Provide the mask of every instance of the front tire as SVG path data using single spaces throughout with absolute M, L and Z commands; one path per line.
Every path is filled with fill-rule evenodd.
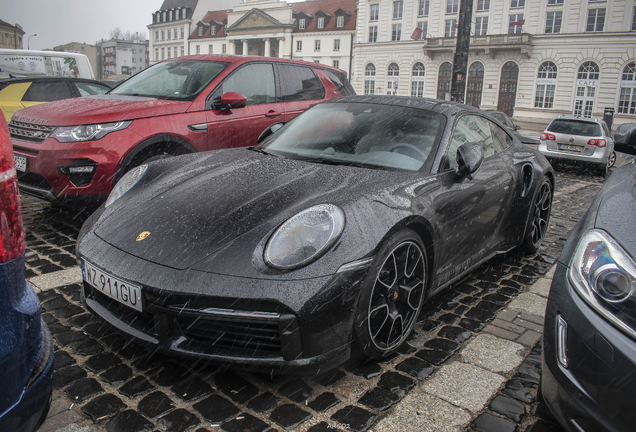
M 531 209 L 531 213 L 529 223 L 526 229 L 526 234 L 521 246 L 522 251 L 529 254 L 533 254 L 538 252 L 539 247 L 545 236 L 549 226 L 549 222 L 553 193 L 552 188 L 552 184 L 548 178 L 544 177 L 541 182 L 533 205 Z
M 424 301 L 426 289 L 427 260 L 426 251 L 419 236 L 413 230 L 407 229 L 391 236 L 379 250 L 365 279 L 354 322 L 354 333 L 357 342 L 366 356 L 370 358 L 380 358 L 388 356 L 397 350 L 408 338 L 416 322 Z

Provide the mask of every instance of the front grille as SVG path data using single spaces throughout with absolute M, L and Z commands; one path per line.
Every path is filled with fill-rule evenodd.
M 154 320 L 154 316 L 147 312 L 139 312 L 105 295 L 85 282 L 84 283 L 85 291 L 87 296 L 95 301 L 110 312 L 114 316 L 121 321 L 142 332 L 156 338 L 158 336 L 155 331 Z
M 46 178 L 39 174 L 28 172 L 23 173 L 19 172 L 17 174 L 19 185 L 31 186 L 40 189 L 51 191 L 53 190 Z
M 38 124 L 20 122 L 13 120 L 11 120 L 8 125 L 11 137 L 16 139 L 38 143 L 41 143 L 49 137 L 55 128 L 55 127 Z

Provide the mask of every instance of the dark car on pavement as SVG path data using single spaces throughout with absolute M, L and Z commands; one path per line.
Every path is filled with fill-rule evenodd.
M 255 142 L 261 132 L 272 123 L 289 120 L 320 101 L 355 93 L 343 71 L 329 66 L 297 60 L 269 57 L 221 55 L 195 55 L 175 58 L 158 63 L 136 74 L 104 95 L 66 100 L 28 108 L 17 113 L 9 124 L 21 191 L 56 203 L 67 204 L 90 201 L 103 202 L 121 176 L 131 169 L 148 161 L 175 155 L 248 145 Z
M 46 417 L 51 401 L 53 362 L 53 341 L 46 325 L 41 319 L 39 301 L 33 289 L 25 279 L 24 271 L 25 261 L 25 243 L 16 173 L 7 126 L 5 120 L 0 117 L 0 320 L 0 431 L 23 432 L 31 432 L 38 428 Z
M 106 202 L 84 223 L 76 245 L 84 280 L 81 298 L 86 307 L 122 332 L 163 352 L 255 368 L 270 368 L 295 373 L 323 371 L 349 360 L 354 350 L 374 359 L 394 353 L 408 338 L 422 308 L 431 296 L 462 278 L 495 255 L 518 248 L 535 253 L 547 230 L 554 187 L 553 169 L 539 153 L 524 146 L 480 110 L 461 104 L 430 99 L 377 96 L 333 99 L 314 106 L 263 140 L 258 147 L 229 149 L 176 157 L 141 165 L 123 176 Z
M 516 137 L 524 144 L 537 145 L 540 143 L 539 140 L 522 135 L 519 131 L 521 127 L 515 124 L 509 116 L 505 112 L 496 110 L 485 110 L 488 114 L 497 120 L 506 127 L 507 130 Z
M 636 163 L 632 162 L 617 169 L 606 182 L 587 212 L 571 233 L 558 261 L 549 296 L 545 317 L 543 340 L 543 361 L 541 387 L 543 398 L 554 417 L 568 432 L 591 431 L 633 431 L 636 419 L 633 403 L 636 397 L 636 279 Z
M 14 113 L 24 108 L 48 102 L 92 95 L 103 94 L 110 90 L 111 86 L 105 84 L 95 80 L 69 77 L 29 77 L 0 80 L 0 108 L 7 122 L 11 120 Z
M 618 126 L 614 135 L 615 145 L 615 150 L 622 153 L 631 154 L 636 154 L 636 123 L 625 123 Z

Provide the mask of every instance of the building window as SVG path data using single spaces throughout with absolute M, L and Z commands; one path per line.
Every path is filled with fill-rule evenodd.
M 334 39 L 334 51 L 339 51 L 340 49 L 340 39 Z
M 370 21 L 378 21 L 379 13 L 379 4 L 371 4 L 370 7 Z
M 318 63 L 319 65 L 320 61 L 321 60 L 314 60 L 314 63 Z
M 602 32 L 604 27 L 605 13 L 606 10 L 603 8 L 596 9 L 592 9 L 588 10 L 588 16 L 586 32 Z
M 161 32 L 161 39 L 162 41 L 165 40 L 165 33 L 163 29 Z
M 388 68 L 387 73 L 387 95 L 393 95 L 397 94 L 399 78 L 399 66 L 395 63 L 391 63 Z
M 449 19 L 445 21 L 445 37 L 454 37 L 456 36 L 457 24 L 457 20 L 455 19 Z
M 485 35 L 487 34 L 488 24 L 488 17 L 477 17 L 475 21 L 475 34 L 476 36 L 481 35 Z
M 341 16 L 337 16 L 336 21 L 336 26 L 337 28 L 341 28 L 344 27 L 344 16 L 340 15 Z
M 196 54 L 200 54 L 200 45 L 196 45 Z
M 419 40 L 422 40 L 426 38 L 428 33 L 427 29 L 428 25 L 428 23 L 427 21 L 417 22 L 417 28 L 421 30 L 422 31 L 419 37 Z
M 457 13 L 458 11 L 459 0 L 447 0 L 447 6 L 446 13 L 448 14 L 453 13 Z
M 394 1 L 393 4 L 393 19 L 398 19 L 402 18 L 403 12 L 403 1 Z
M 162 21 L 164 22 L 168 21 L 166 19 L 167 15 L 165 10 L 162 15 Z
M 306 21 L 303 17 L 303 19 L 299 19 L 299 28 L 300 30 L 304 30 L 306 27 Z
M 367 95 L 371 95 L 375 94 L 375 78 L 376 72 L 374 64 L 368 64 L 365 69 L 365 73 L 364 94 Z
M 208 53 L 211 54 L 213 53 L 213 45 L 209 44 L 211 45 L 208 45 Z
M 320 51 L 321 45 L 321 44 L 320 40 L 315 40 L 314 49 L 316 51 Z
M 185 47 L 181 46 L 180 51 L 181 56 L 184 56 L 184 48 Z
M 517 8 L 524 7 L 525 5 L 525 0 L 511 0 L 511 8 Z
M 180 39 L 183 39 L 184 37 L 184 29 L 182 26 L 180 33 Z
M 161 60 L 164 60 L 165 58 L 165 49 L 163 48 L 161 48 Z
M 401 39 L 401 24 L 393 24 L 392 29 L 392 41 L 400 41 Z
M 370 26 L 369 29 L 369 38 L 368 42 L 377 42 L 377 38 L 378 28 L 377 26 Z
M 180 9 L 177 9 L 176 11 L 176 15 L 175 19 L 178 20 L 180 19 Z
M 302 40 L 297 40 L 296 49 L 296 51 L 302 51 Z
M 423 63 L 419 62 L 413 66 L 411 80 L 411 96 L 419 97 L 423 97 L 424 93 L 424 87 L 425 67 Z
M 508 34 L 522 33 L 523 26 L 525 22 L 524 17 L 523 19 L 523 14 L 511 14 L 513 15 L 509 15 L 509 25 Z
M 227 48 L 226 44 L 222 44 L 222 54 L 226 54 L 227 50 Z
M 171 48 L 169 47 L 167 47 L 167 58 L 170 59 L 171 57 Z
M 171 30 L 168 29 L 167 32 L 167 40 L 170 40 L 171 38 Z
M 136 58 L 132 58 L 132 63 L 136 63 Z
M 210 29 L 210 34 L 211 36 L 215 36 L 217 32 L 216 26 L 211 26 Z
M 159 32 L 157 31 L 155 31 L 155 41 L 158 41 L 159 39 Z
M 636 30 L 636 6 L 634 6 L 633 10 L 632 21 L 631 30 Z
M 540 65 L 537 76 L 537 86 L 534 106 L 537 108 L 553 108 L 555 90 L 557 74 L 557 68 L 555 64 L 549 60 Z
M 548 5 L 563 5 L 564 3 L 564 1 L 562 0 L 548 0 Z
M 618 113 L 627 114 L 636 114 L 636 62 L 631 62 L 623 69 L 621 85 L 621 89 L 618 108 Z
M 546 28 L 545 33 L 560 33 L 560 29 L 562 21 L 562 11 L 547 12 L 546 24 Z
M 157 48 L 155 48 L 155 60 L 159 60 L 159 49 Z
M 576 86 L 576 94 L 575 105 L 573 115 L 588 118 L 592 117 L 597 85 L 599 77 L 599 68 L 596 63 L 588 61 L 582 64 L 578 70 Z
M 477 11 L 488 11 L 489 9 L 490 4 L 490 0 L 477 0 Z
M 160 17 L 160 13 L 157 13 L 156 16 L 156 21 L 158 24 L 161 20 Z
M 198 35 L 199 37 L 203 36 L 204 28 L 202 27 L 198 27 Z
M 333 60 L 333 67 L 338 68 L 339 68 L 339 60 Z
M 176 40 L 178 37 L 178 28 L 174 28 L 173 31 L 174 39 Z
M 324 29 L 324 17 L 318 17 L 317 22 L 317 28 L 320 29 Z
M 173 21 L 173 12 L 171 9 L 169 12 L 169 21 Z
M 428 16 L 429 14 L 429 5 L 430 1 L 428 0 L 419 0 L 418 15 L 419 16 Z

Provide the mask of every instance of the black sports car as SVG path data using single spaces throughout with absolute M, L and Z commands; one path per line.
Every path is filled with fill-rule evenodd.
M 229 149 L 169 158 L 135 168 L 122 178 L 105 204 L 87 220 L 76 243 L 84 278 L 82 298 L 86 307 L 123 332 L 168 353 L 204 358 L 255 368 L 265 367 L 303 373 L 323 371 L 347 360 L 355 347 L 370 357 L 388 356 L 405 342 L 425 301 L 493 256 L 517 248 L 535 252 L 547 230 L 554 184 L 554 172 L 543 156 L 520 143 L 482 111 L 460 104 L 433 99 L 385 97 L 346 97 L 316 105 L 264 139 L 257 147 Z

